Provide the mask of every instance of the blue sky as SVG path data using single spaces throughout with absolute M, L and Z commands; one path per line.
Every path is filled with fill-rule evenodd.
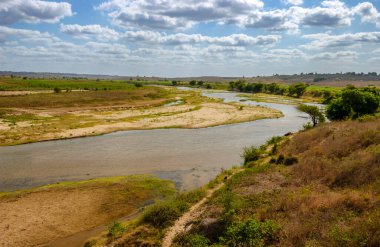
M 380 72 L 380 1 L 298 0 L 181 0 L 59 0 L 1 0 L 0 5 L 0 70 L 47 72 L 61 72 L 124 75 L 157 76 L 165 77 L 214 75 L 221 76 L 248 76 L 310 72 Z

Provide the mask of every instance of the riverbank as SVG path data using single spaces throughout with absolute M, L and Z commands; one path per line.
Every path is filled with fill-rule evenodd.
M 22 191 L 0 193 L 0 239 L 0 246 L 11 246 L 18 247 L 42 245 L 103 224 L 108 224 L 120 218 L 133 213 L 140 208 L 152 202 L 156 199 L 173 195 L 176 191 L 172 182 L 145 175 L 134 175 L 134 176 L 97 179 L 77 182 L 65 182 Z
M 183 91 L 172 88 L 158 88 L 150 87 L 143 91 L 132 91 L 139 95 L 144 94 L 151 95 L 147 98 L 136 99 L 130 102 L 123 102 L 122 98 L 133 92 L 111 92 L 99 94 L 98 92 L 73 92 L 57 94 L 50 94 L 45 101 L 44 96 L 35 94 L 0 98 L 0 104 L 3 108 L 0 123 L 0 145 L 4 146 L 22 144 L 43 141 L 99 135 L 124 130 L 141 130 L 167 128 L 202 128 L 251 121 L 268 118 L 278 118 L 283 116 L 280 111 L 264 107 L 247 106 L 236 103 L 224 103 L 219 100 L 212 99 L 202 96 L 200 91 Z M 88 97 L 101 98 L 101 102 L 94 104 L 92 100 L 85 100 Z M 12 105 L 6 101 L 19 102 Z M 57 102 L 54 106 L 50 101 Z M 80 100 L 82 96 L 84 100 Z

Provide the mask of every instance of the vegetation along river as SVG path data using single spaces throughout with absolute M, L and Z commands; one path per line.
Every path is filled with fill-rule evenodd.
M 291 105 L 266 103 L 247 101 L 241 104 L 258 105 L 274 108 L 282 111 L 285 117 L 278 119 L 269 119 L 237 124 L 199 129 L 165 129 L 117 132 L 100 136 L 44 142 L 0 148 L 0 191 L 5 191 L 28 188 L 62 181 L 81 180 L 99 177 L 116 176 L 134 174 L 154 174 L 162 178 L 174 180 L 180 189 L 186 190 L 203 185 L 216 176 L 221 170 L 230 168 L 243 162 L 240 155 L 244 146 L 261 145 L 271 137 L 297 131 L 308 121 L 305 115 Z M 203 92 L 207 97 L 221 98 L 228 102 L 241 100 L 234 92 Z

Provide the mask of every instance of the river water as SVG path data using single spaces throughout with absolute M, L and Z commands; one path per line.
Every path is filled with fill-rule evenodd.
M 43 142 L 9 147 L 0 147 L 0 191 L 7 191 L 27 188 L 64 181 L 72 181 L 111 176 L 118 176 L 134 174 L 153 174 L 163 178 L 175 181 L 179 189 L 186 190 L 201 186 L 211 180 L 222 170 L 241 164 L 242 160 L 240 156 L 242 149 L 246 146 L 262 144 L 271 137 L 297 131 L 308 121 L 305 115 L 297 110 L 292 105 L 276 104 L 247 101 L 241 103 L 249 105 L 259 105 L 274 108 L 283 112 L 284 117 L 279 119 L 268 119 L 251 122 L 199 129 L 168 129 L 129 131 L 117 132 L 100 136 Z M 204 92 L 205 96 L 224 99 L 226 102 L 241 101 L 235 92 Z

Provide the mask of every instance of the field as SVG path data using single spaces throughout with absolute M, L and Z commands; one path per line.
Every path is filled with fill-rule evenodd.
M 0 86 L 13 91 L 0 91 L 0 145 L 13 145 L 40 141 L 78 137 L 103 134 L 121 130 L 151 129 L 158 128 L 198 128 L 250 121 L 266 118 L 275 118 L 283 116 L 280 112 L 269 108 L 243 106 L 237 103 L 228 104 L 202 96 L 199 91 L 184 91 L 171 87 L 136 84 L 117 81 L 78 80 L 26 79 L 2 77 L 0 81 Z

